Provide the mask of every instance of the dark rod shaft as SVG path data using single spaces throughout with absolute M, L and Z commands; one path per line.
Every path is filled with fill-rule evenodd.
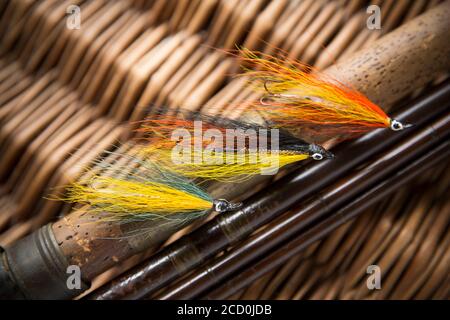
M 244 288 L 266 273 L 281 265 L 316 241 L 321 239 L 343 224 L 359 215 L 366 209 L 397 189 L 418 175 L 447 159 L 450 153 L 450 142 L 448 141 L 430 151 L 408 166 L 377 185 L 376 187 L 358 197 L 340 210 L 329 216 L 313 227 L 305 232 L 300 234 L 292 240 L 258 262 L 251 269 L 247 269 L 218 288 L 206 295 L 206 299 L 224 299 Z
M 172 282 L 180 276 L 196 267 L 228 246 L 247 236 L 255 230 L 273 219 L 297 203 L 313 195 L 326 186 L 349 173 L 350 171 L 374 156 L 382 150 L 393 145 L 447 108 L 450 100 L 450 84 L 446 82 L 426 96 L 419 99 L 403 111 L 394 116 L 404 122 L 414 123 L 415 127 L 399 132 L 394 133 L 388 130 L 376 130 L 345 146 L 341 146 L 336 155 L 336 159 L 319 163 L 313 163 L 284 177 L 267 189 L 263 190 L 250 198 L 241 210 L 225 214 L 219 216 L 165 248 L 145 262 L 130 270 L 123 276 L 91 294 L 88 298 L 95 299 L 138 299 L 150 294 Z

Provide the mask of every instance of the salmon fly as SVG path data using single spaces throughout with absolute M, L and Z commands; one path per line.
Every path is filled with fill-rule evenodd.
M 258 103 L 250 103 L 252 109 L 261 111 L 269 121 L 273 121 L 274 125 L 296 131 L 310 132 L 312 136 L 321 136 L 352 135 L 367 132 L 376 128 L 389 128 L 395 131 L 400 131 L 409 126 L 387 116 L 383 110 L 361 93 L 351 88 L 303 63 L 283 58 L 278 58 L 258 52 L 254 52 L 244 48 L 239 50 L 244 67 L 244 74 L 250 78 L 249 84 L 252 88 L 264 94 Z
M 123 169 L 129 172 L 118 177 L 106 176 L 97 173 L 83 180 L 73 183 L 68 186 L 66 194 L 62 200 L 86 206 L 89 213 L 97 214 L 100 220 L 112 221 L 121 223 L 155 221 L 182 225 L 186 222 L 205 216 L 213 211 L 221 213 L 237 209 L 242 205 L 238 203 L 233 203 L 223 199 L 215 199 L 199 186 L 181 176 L 165 170 L 155 162 L 148 160 L 143 160 L 137 157 L 129 155 L 120 155 L 124 157 L 128 157 L 130 161 Z M 102 160 L 97 165 L 105 165 Z M 130 167 L 136 167 L 130 172 Z
M 153 133 L 154 138 L 144 150 L 150 156 L 156 158 L 166 167 L 172 171 L 188 177 L 227 182 L 237 182 L 246 180 L 256 174 L 271 175 L 276 173 L 280 167 L 310 158 L 317 160 L 332 158 L 333 154 L 317 144 L 310 144 L 291 135 L 287 131 L 252 123 L 228 119 L 217 118 L 213 120 L 204 115 L 197 115 L 195 120 L 182 120 L 171 117 L 165 117 L 158 119 L 148 119 L 144 121 L 139 131 L 146 133 Z

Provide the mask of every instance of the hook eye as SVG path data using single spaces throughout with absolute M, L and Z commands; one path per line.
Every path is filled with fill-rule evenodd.
M 312 156 L 313 159 L 317 161 L 319 161 L 323 159 L 323 155 L 319 153 L 314 153 Z
M 399 131 L 403 130 L 403 124 L 400 122 L 396 120 L 392 120 L 390 124 L 390 128 L 394 131 Z
M 412 127 L 414 125 L 412 124 L 403 124 L 399 121 L 394 119 L 392 119 L 390 124 L 390 128 L 394 131 L 400 131 L 406 128 Z
M 213 204 L 214 206 L 214 210 L 220 213 L 222 213 L 238 209 L 239 208 L 242 206 L 242 203 L 232 203 L 224 199 L 216 199 L 218 200 L 214 200 Z

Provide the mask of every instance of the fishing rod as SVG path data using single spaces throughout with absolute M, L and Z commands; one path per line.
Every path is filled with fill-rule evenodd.
M 187 271 L 191 270 L 230 245 L 239 241 L 278 215 L 284 212 L 293 204 L 314 194 L 332 182 L 342 178 L 351 171 L 383 150 L 392 146 L 446 110 L 450 95 L 450 83 L 446 82 L 425 96 L 418 99 L 403 110 L 395 114 L 396 118 L 416 124 L 409 130 L 394 134 L 385 130 L 376 130 L 354 141 L 341 146 L 340 151 L 333 161 L 322 162 L 311 166 L 307 166 L 291 173 L 278 181 L 269 188 L 261 191 L 247 200 L 240 210 L 219 216 L 200 227 L 196 230 L 164 248 L 146 261 L 130 270 L 120 277 L 89 295 L 90 299 L 138 299 L 150 295 L 182 275 Z M 172 260 L 166 260 L 169 255 Z

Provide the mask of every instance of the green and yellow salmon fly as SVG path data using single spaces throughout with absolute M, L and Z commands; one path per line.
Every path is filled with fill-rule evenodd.
M 212 120 L 205 116 L 197 116 L 196 120 L 179 119 L 174 117 L 163 117 L 156 119 L 146 119 L 138 130 L 146 136 L 150 136 L 149 145 L 142 150 L 151 157 L 156 158 L 169 170 L 188 177 L 227 182 L 239 182 L 258 174 L 269 175 L 276 173 L 281 167 L 310 158 L 317 160 L 333 158 L 332 153 L 315 144 L 310 144 L 293 136 L 286 131 L 257 124 L 227 119 L 216 119 Z
M 65 196 L 58 198 L 67 202 L 85 205 L 85 210 L 93 215 L 97 214 L 100 220 L 112 221 L 122 223 L 160 220 L 168 222 L 179 223 L 202 217 L 213 211 L 221 213 L 237 209 L 242 205 L 238 203 L 233 203 L 223 199 L 214 199 L 202 188 L 184 177 L 166 170 L 157 163 L 147 159 L 143 160 L 137 157 L 128 155 L 120 155 L 130 158 L 131 165 L 137 168 L 130 172 L 130 162 L 123 170 L 128 173 L 118 177 L 106 176 L 96 173 L 89 177 L 69 185 Z

